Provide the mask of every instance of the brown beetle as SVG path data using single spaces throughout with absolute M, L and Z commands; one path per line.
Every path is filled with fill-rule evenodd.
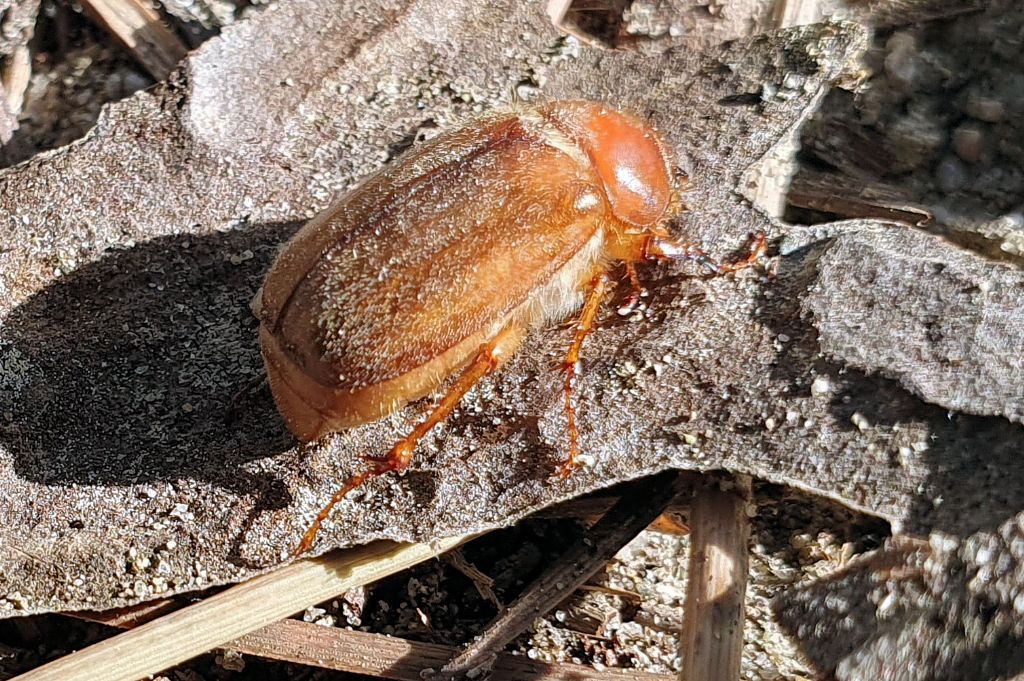
M 369 459 L 369 469 L 349 479 L 319 514 L 296 551 L 307 551 L 336 502 L 371 477 L 407 468 L 419 439 L 450 413 L 471 387 L 513 355 L 529 329 L 564 319 L 583 306 L 563 367 L 570 450 L 560 473 L 566 476 L 578 463 L 579 448 L 572 393 L 581 348 L 610 285 L 608 271 L 620 261 L 638 291 L 633 263 L 664 259 L 695 259 L 717 271 L 733 271 L 749 264 L 764 251 L 763 235 L 748 260 L 718 268 L 697 247 L 673 240 L 665 225 L 682 209 L 667 149 L 653 129 L 641 120 L 591 101 L 558 101 L 490 114 L 421 146 L 375 174 L 303 227 L 288 243 L 271 268 L 254 305 L 260 320 L 260 342 L 273 396 L 290 429 L 302 442 L 377 419 L 431 392 L 457 370 L 461 374 L 426 419 L 382 457 Z

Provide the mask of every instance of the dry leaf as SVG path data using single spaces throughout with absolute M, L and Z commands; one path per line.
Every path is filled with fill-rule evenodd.
M 948 416 L 946 403 L 929 386 L 930 365 L 882 361 L 887 355 L 852 357 L 833 279 L 841 273 L 859 282 L 865 300 L 901 295 L 907 324 L 918 323 L 921 295 L 935 316 L 972 306 L 952 284 L 932 290 L 884 253 L 904 242 L 954 271 L 1016 287 L 1020 273 L 922 233 L 860 220 L 812 229 L 784 228 L 742 197 L 759 195 L 750 169 L 783 143 L 863 46 L 864 34 L 853 26 L 814 26 L 698 52 L 674 49 L 655 56 L 594 51 L 560 39 L 534 4 L 428 1 L 357 11 L 346 3 L 293 0 L 232 27 L 196 52 L 169 82 L 107 109 L 89 138 L 0 174 L 0 212 L 8 217 L 0 248 L 0 615 L 117 606 L 248 577 L 279 562 L 331 491 L 366 455 L 385 449 L 421 415 L 427 403 L 300 450 L 289 437 L 266 391 L 245 398 L 234 420 L 227 419 L 232 396 L 262 371 L 248 302 L 280 243 L 328 199 L 414 142 L 518 91 L 553 97 L 597 97 L 651 118 L 666 135 L 698 188 L 686 197 L 693 209 L 673 227 L 723 258 L 737 251 L 750 231 L 765 230 L 789 244 L 766 273 L 703 281 L 686 269 L 652 268 L 642 273 L 652 293 L 647 311 L 623 320 L 610 309 L 586 351 L 580 395 L 583 445 L 596 464 L 562 484 L 547 481 L 566 444 L 557 373 L 550 370 L 568 342 L 563 328 L 533 334 L 511 365 L 476 390 L 453 418 L 428 438 L 406 477 L 376 481 L 360 499 L 344 503 L 321 536 L 321 549 L 384 537 L 419 540 L 508 524 L 541 506 L 668 467 L 733 470 L 813 491 L 888 519 L 900 531 L 961 537 L 996 531 L 1024 509 L 1023 427 L 1002 417 L 1011 403 L 968 394 L 976 416 Z M 985 328 L 1009 328 L 1023 316 L 1019 298 L 985 308 Z M 976 380 L 999 371 L 999 358 L 972 345 L 965 360 Z M 818 338 L 827 331 L 831 355 L 823 355 Z M 855 246 L 874 257 L 851 258 Z

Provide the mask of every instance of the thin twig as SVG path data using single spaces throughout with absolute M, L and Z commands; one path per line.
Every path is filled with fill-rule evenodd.
M 461 550 L 458 548 L 444 555 L 444 560 L 471 580 L 481 597 L 490 602 L 500 609 L 502 605 L 493 589 L 494 580 L 480 570 L 465 557 Z
M 455 647 L 413 641 L 377 634 L 286 619 L 272 624 L 225 644 L 224 650 L 298 664 L 399 681 L 421 681 L 421 670 L 442 665 L 458 652 Z M 674 681 L 673 677 L 660 674 L 614 669 L 599 671 L 583 665 L 551 663 L 532 660 L 523 656 L 501 653 L 497 658 L 490 681 L 520 681 L 525 678 L 534 681 Z M 148 614 L 142 606 L 118 611 L 117 616 L 103 617 L 115 611 L 106 611 L 88 619 L 120 628 L 139 626 Z M 161 601 L 165 605 L 174 601 Z M 136 616 L 126 617 L 131 612 Z
M 421 670 L 441 666 L 459 651 L 454 647 L 406 640 L 383 635 L 286 619 L 269 625 L 225 644 L 222 649 L 264 658 L 398 681 L 421 681 Z M 490 681 L 520 681 L 525 678 L 534 681 L 674 681 L 672 676 L 631 670 L 609 669 L 599 671 L 584 665 L 542 662 L 511 654 L 498 653 Z M 94 613 L 69 613 L 70 616 L 123 629 L 135 628 L 177 606 L 176 599 L 163 599 L 130 607 Z M 638 595 L 604 587 L 583 585 L 579 588 L 639 599 Z
M 456 652 L 455 647 L 417 642 L 376 634 L 329 627 L 286 619 L 245 636 L 227 645 L 229 649 L 245 654 L 397 681 L 421 681 L 420 671 L 425 668 L 440 666 Z M 610 669 L 598 671 L 586 665 L 540 662 L 521 656 L 502 653 L 497 656 L 490 681 L 646 681 L 675 681 L 673 676 L 624 669 Z
M 66 613 L 71 617 L 120 629 L 132 629 L 171 612 L 181 609 L 182 603 L 175 599 L 158 599 L 131 606 L 100 611 L 85 611 Z
M 542 575 L 457 656 L 436 673 L 426 675 L 434 681 L 450 681 L 468 673 L 487 668 L 495 659 L 497 652 L 533 623 L 536 618 L 553 608 L 604 566 L 626 544 L 660 515 L 678 493 L 676 483 L 679 477 L 675 472 L 633 483 L 598 523 L 586 531 L 559 556 Z
M 737 476 L 729 490 L 722 489 L 720 480 L 715 479 L 695 493 L 691 507 L 691 549 L 683 625 L 680 643 L 683 666 L 679 678 L 686 681 L 735 681 L 739 678 L 743 644 L 744 607 L 748 568 L 748 544 L 750 528 L 747 506 L 751 497 L 751 482 L 748 476 Z
M 199 603 L 182 609 L 45 665 L 18 677 L 17 681 L 133 681 L 161 671 L 357 586 L 378 580 L 438 555 L 460 544 L 466 538 L 451 538 L 428 544 L 398 544 L 383 541 L 298 562 L 230 588 Z

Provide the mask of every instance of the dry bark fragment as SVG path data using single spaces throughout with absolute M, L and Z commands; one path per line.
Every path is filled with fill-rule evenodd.
M 380 154 L 411 132 L 450 122 L 473 107 L 413 84 L 424 78 L 497 104 L 526 69 L 545 69 L 549 96 L 602 98 L 655 119 L 701 187 L 690 196 L 702 207 L 674 227 L 724 255 L 770 223 L 731 193 L 743 172 L 808 111 L 821 87 L 863 43 L 857 30 L 829 27 L 737 44 L 707 56 L 686 51 L 660 56 L 585 53 L 552 63 L 543 48 L 560 40 L 535 6 L 456 4 L 436 0 L 367 12 L 319 3 L 284 3 L 232 28 L 194 54 L 182 79 L 109 107 L 90 138 L 1 175 L 0 209 L 10 217 L 0 257 L 4 412 L 0 427 L 0 513 L 5 518 L 0 591 L 20 595 L 0 604 L 0 613 L 21 614 L 49 609 L 112 607 L 245 578 L 281 560 L 329 489 L 376 446 L 395 439 L 424 405 L 299 450 L 287 435 L 267 393 L 258 394 L 234 422 L 224 423 L 225 404 L 262 367 L 247 304 L 281 241 L 332 192 L 383 162 Z M 715 405 L 689 426 L 710 434 L 697 452 L 676 434 L 688 401 L 702 392 L 754 391 L 773 352 L 753 316 L 757 274 L 706 283 L 666 271 L 645 273 L 653 293 L 650 311 L 625 324 L 613 316 L 588 353 L 583 423 L 585 443 L 599 464 L 561 485 L 547 484 L 564 436 L 551 360 L 565 345 L 559 328 L 536 334 L 508 369 L 486 384 L 423 447 L 414 470 L 401 479 L 380 480 L 361 503 L 347 502 L 323 534 L 323 546 L 364 543 L 378 537 L 429 538 L 507 524 L 542 506 L 668 466 L 701 467 L 759 448 L 755 432 L 735 441 L 735 425 L 719 422 Z M 735 99 L 787 78 L 796 91 L 746 104 Z M 298 42 L 293 33 L 308 20 L 322 29 Z M 710 292 L 720 299 L 714 306 L 686 303 Z M 775 475 L 752 459 L 744 466 Z M 490 84 L 474 95 L 471 83 Z
M 0 415 L 0 611 L 13 616 L 52 609 L 109 607 L 250 577 L 292 545 L 308 514 L 375 443 L 390 442 L 418 416 L 416 408 L 301 451 L 294 449 L 267 395 L 257 396 L 237 421 L 225 425 L 218 410 L 261 367 L 247 304 L 278 244 L 310 213 L 413 140 L 505 98 L 515 84 L 543 82 L 545 95 L 599 97 L 653 119 L 698 185 L 687 201 L 695 208 L 672 228 L 725 255 L 759 228 L 791 235 L 767 275 L 699 282 L 680 270 L 645 271 L 651 306 L 626 321 L 609 314 L 587 352 L 582 436 L 597 465 L 559 488 L 544 484 L 563 443 L 556 377 L 548 370 L 566 341 L 557 328 L 535 335 L 507 369 L 480 390 L 424 450 L 417 469 L 400 481 L 383 481 L 325 532 L 325 545 L 361 543 L 377 537 L 431 537 L 510 523 L 531 510 L 600 486 L 667 468 L 723 468 L 814 491 L 888 519 L 898 531 L 966 538 L 999 536 L 1024 508 L 1024 427 L 1001 416 L 950 415 L 871 367 L 848 366 L 840 353 L 824 357 L 806 300 L 823 275 L 818 265 L 845 231 L 876 252 L 890 242 L 875 223 L 853 222 L 811 229 L 783 228 L 744 202 L 746 171 L 808 114 L 819 93 L 863 43 L 852 27 L 820 27 L 737 43 L 704 53 L 671 50 L 657 57 L 576 51 L 558 38 L 537 6 L 438 1 L 385 4 L 357 12 L 347 3 L 284 2 L 205 45 L 169 83 L 108 108 L 89 138 L 0 174 Z M 928 300 L 923 287 L 896 279 L 909 310 L 926 302 L 940 313 L 963 308 L 948 286 Z M 1006 587 L 978 598 L 1019 593 L 1019 556 L 967 542 L 962 560 L 1006 555 Z M 971 253 L 938 248 L 952 266 L 1002 275 L 1005 267 Z M 967 676 L 993 647 L 972 638 L 953 668 Z M 1015 643 L 1020 619 L 1001 604 L 999 640 Z M 936 650 L 943 638 L 923 629 L 919 651 Z M 936 238 L 912 230 L 905 237 L 935 251 Z M 982 376 L 989 352 L 971 359 Z M 155 557 L 170 576 L 149 571 Z M 968 622 L 955 608 L 946 622 Z
M 813 318 L 823 352 L 850 366 L 892 377 L 928 402 L 969 414 L 1002 416 L 1016 423 L 1024 422 L 1024 361 L 1020 358 L 1024 342 L 1024 273 L 1013 266 L 989 263 L 939 239 L 923 239 L 909 231 L 896 228 L 873 233 L 850 233 L 838 237 L 818 259 L 819 278 L 803 304 Z

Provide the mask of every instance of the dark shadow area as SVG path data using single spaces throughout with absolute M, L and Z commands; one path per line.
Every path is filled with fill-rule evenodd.
M 239 494 L 257 494 L 261 508 L 286 506 L 291 497 L 278 479 L 245 473 L 245 463 L 284 451 L 294 444 L 265 387 L 243 394 L 233 410 L 235 396 L 263 372 L 254 318 L 248 306 L 279 246 L 298 227 L 293 223 L 199 236 L 179 235 L 154 239 L 125 250 L 112 250 L 99 260 L 53 281 L 5 318 L 0 344 L 0 384 L 5 387 L 0 440 L 12 454 L 16 472 L 26 480 L 51 485 L 124 485 L 181 479 L 208 481 Z
M 910 663 L 922 670 L 922 678 L 945 680 L 1015 678 L 1024 668 L 1024 648 L 1012 622 L 1006 617 L 1008 606 L 970 587 L 978 571 L 957 559 L 942 564 L 942 593 L 934 592 L 936 575 L 914 567 L 920 560 L 916 552 L 928 553 L 928 549 L 910 542 L 906 547 L 898 543 L 849 569 L 785 593 L 772 605 L 784 628 L 800 637 L 802 650 L 817 668 L 834 672 L 840 659 L 847 662 L 846 673 L 856 676 L 887 665 L 884 661 L 870 658 L 886 655 L 895 640 L 915 642 L 892 659 L 882 678 L 894 677 Z
M 752 520 L 752 540 L 761 546 L 763 552 L 784 564 L 793 565 L 813 558 L 818 533 L 824 532 L 831 536 L 835 545 L 850 543 L 855 554 L 859 555 L 878 549 L 891 534 L 888 524 L 883 520 L 859 513 L 837 502 L 791 488 L 768 483 L 755 483 L 754 497 L 758 504 L 758 513 Z M 838 619 L 848 615 L 859 624 L 855 629 L 843 628 L 842 635 L 836 635 L 841 628 L 840 623 L 830 622 L 830 627 L 813 630 L 822 634 L 816 645 L 804 645 L 801 650 L 818 669 L 834 670 L 837 660 L 844 658 L 859 647 L 868 639 L 871 629 L 865 624 L 873 621 L 877 605 L 864 598 L 849 599 L 849 594 L 843 594 L 849 606 Z M 794 591 L 791 585 L 781 592 L 773 604 L 778 618 L 782 613 L 780 602 L 785 604 Z M 794 634 L 794 621 L 805 621 L 782 616 L 782 623 Z M 807 632 L 801 632 L 799 638 L 805 644 L 808 640 Z M 798 540 L 799 536 L 808 537 L 807 544 Z
M 859 554 L 879 548 L 892 531 L 885 520 L 851 509 L 837 501 L 790 487 L 758 480 L 754 482 L 754 500 L 757 505 L 757 514 L 751 520 L 751 536 L 765 554 L 776 556 L 786 564 L 799 564 L 801 550 L 807 548 L 793 542 L 795 536 L 802 533 L 813 537 L 822 532 L 829 534 L 834 544 L 852 543 L 855 554 Z

